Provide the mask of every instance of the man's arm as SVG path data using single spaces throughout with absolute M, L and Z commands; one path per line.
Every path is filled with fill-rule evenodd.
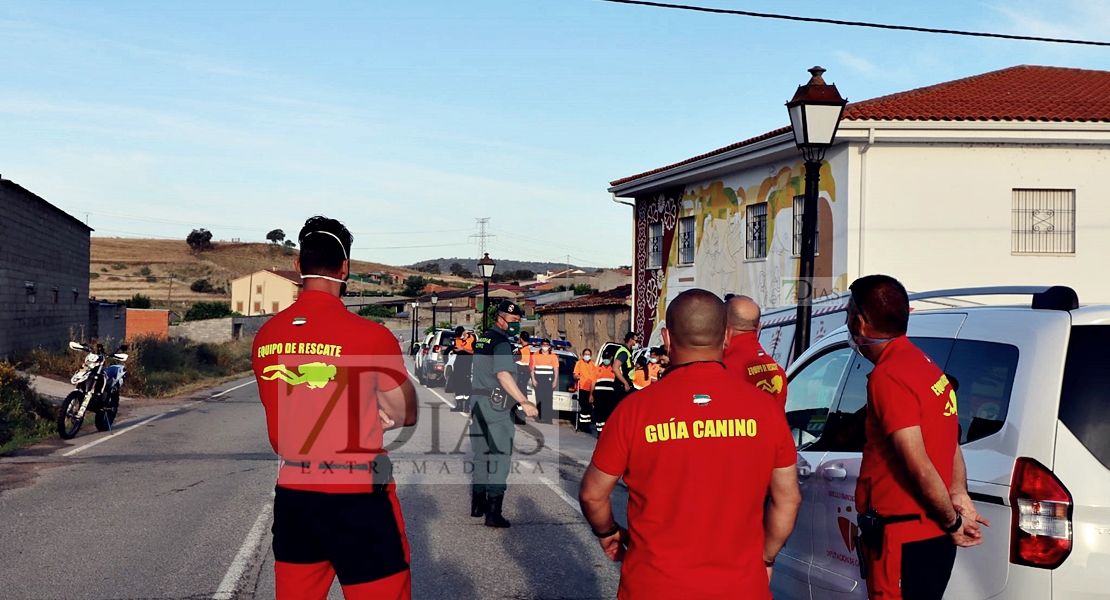
M 895 452 L 904 465 L 910 482 L 913 488 L 912 492 L 941 527 L 947 528 L 956 522 L 958 513 L 952 501 L 949 491 L 931 461 L 926 451 L 920 426 L 913 426 L 897 430 L 890 435 Z M 958 545 L 965 546 L 977 545 L 982 542 L 982 536 L 977 523 L 968 518 L 961 531 L 952 536 Z
M 961 449 L 958 445 L 954 457 L 952 485 L 949 490 L 952 502 L 958 512 L 966 519 L 980 523 L 989 527 L 991 523 L 978 513 L 968 492 L 966 474 L 966 466 Z
M 495 374 L 500 385 L 509 395 L 515 401 L 521 406 L 527 416 L 535 417 L 538 416 L 538 408 L 531 402 L 527 398 L 521 391 L 517 385 L 515 378 L 515 374 L 507 371 L 500 371 Z
M 557 361 L 554 373 L 554 377 L 552 383 L 552 389 L 557 389 L 559 378 L 559 367 Z
M 770 499 L 765 510 L 763 527 L 765 533 L 764 554 L 764 561 L 773 561 L 786 542 L 793 530 L 802 500 L 796 466 L 774 469 L 769 487 Z
M 582 480 L 579 495 L 580 505 L 584 516 L 595 533 L 615 532 L 611 535 L 599 540 L 602 548 L 607 556 L 617 563 L 623 559 L 628 537 L 627 530 L 617 527 L 612 511 L 611 494 L 617 483 L 619 477 L 610 475 L 602 471 L 591 463 Z
M 392 422 L 401 421 L 402 426 L 409 427 L 416 425 L 418 412 L 416 391 L 410 379 L 406 378 L 399 386 L 390 390 L 378 390 L 377 395 L 379 407 L 386 417 Z
M 626 390 L 630 389 L 631 385 L 629 381 L 625 377 L 623 372 L 626 363 L 623 357 L 619 362 L 616 360 L 617 356 L 615 353 L 613 363 L 613 370 L 615 378 L 623 385 Z

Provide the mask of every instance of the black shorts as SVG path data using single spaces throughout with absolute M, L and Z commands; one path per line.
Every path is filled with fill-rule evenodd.
M 396 496 L 392 491 L 373 493 L 327 493 L 276 487 L 272 533 L 274 558 L 278 562 L 304 564 L 331 563 L 342 585 L 355 585 L 383 579 L 409 569 L 403 538 L 397 520 L 395 509 Z

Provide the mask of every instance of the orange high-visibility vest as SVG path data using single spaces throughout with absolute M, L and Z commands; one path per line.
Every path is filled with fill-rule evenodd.
M 459 337 L 455 338 L 455 349 L 458 351 L 465 352 L 473 354 L 474 350 L 474 342 L 475 336 L 470 335 L 464 340 Z
M 531 346 L 527 343 L 522 343 L 520 351 L 520 357 L 517 362 L 519 363 L 517 364 L 528 365 L 530 362 Z
M 645 369 L 637 367 L 632 374 L 632 382 L 634 389 L 643 389 L 653 382 L 645 372 Z
M 531 364 L 533 376 L 547 376 L 554 377 L 556 371 L 559 365 L 558 357 L 554 353 L 546 354 L 538 352 L 531 356 Z
M 574 373 L 578 378 L 577 383 L 580 390 L 587 391 L 591 391 L 597 375 L 597 367 L 590 362 L 584 360 L 580 360 L 575 364 Z

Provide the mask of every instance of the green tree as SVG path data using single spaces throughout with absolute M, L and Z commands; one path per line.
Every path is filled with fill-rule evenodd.
M 395 314 L 393 310 L 387 307 L 379 305 L 369 305 L 361 307 L 358 311 L 359 315 L 366 318 L 391 318 L 395 316 Z
M 151 299 L 147 296 L 137 293 L 133 297 L 124 301 L 125 305 L 129 308 L 144 309 L 148 309 L 152 307 Z
M 189 321 L 193 321 L 222 318 L 232 316 L 232 311 L 229 303 L 215 301 L 213 302 L 200 302 L 193 305 L 185 314 L 184 320 Z
M 191 249 L 195 252 L 211 249 L 213 246 L 211 242 L 212 238 L 212 233 L 204 228 L 195 229 L 188 235 L 186 240 Z
M 280 229 L 274 229 L 266 234 L 266 239 L 274 244 L 280 244 L 286 237 L 284 232 Z
M 420 295 L 428 282 L 421 276 L 409 276 L 405 282 L 405 288 L 401 293 L 401 295 L 409 297 L 415 297 Z
M 190 290 L 196 293 L 211 293 L 214 291 L 214 287 L 206 277 L 205 279 L 199 279 L 193 282 L 190 286 Z
M 597 293 L 597 290 L 592 288 L 589 284 L 576 284 L 573 289 L 575 295 L 588 295 L 592 294 Z

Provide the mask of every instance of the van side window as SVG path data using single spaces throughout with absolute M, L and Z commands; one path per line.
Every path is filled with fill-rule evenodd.
M 853 351 L 847 347 L 841 346 L 816 357 L 794 374 L 789 382 L 786 415 L 798 447 L 808 446 L 821 438 L 824 431 L 827 418 L 843 382 L 846 369 L 852 359 Z
M 968 340 L 956 340 L 945 371 L 958 381 L 957 399 L 960 428 L 960 443 L 963 444 L 987 437 L 1000 431 L 1005 423 L 1019 357 L 1018 347 L 1005 344 Z
M 849 369 L 849 373 L 839 402 L 835 410 L 829 417 L 825 436 L 813 449 L 842 452 L 862 452 L 865 440 L 865 424 L 867 395 L 867 377 L 873 369 L 873 364 L 861 356 L 856 355 Z M 943 370 L 953 345 L 953 340 L 944 338 L 924 338 L 912 337 L 911 342 L 925 353 Z
M 1106 394 L 1110 386 L 1110 356 L 1106 351 L 1106 341 L 1110 335 L 1110 325 L 1085 325 L 1072 327 L 1064 373 L 1059 412 L 1059 419 L 1102 464 L 1110 468 L 1110 437 L 1106 434 L 1110 423 L 1110 394 Z

